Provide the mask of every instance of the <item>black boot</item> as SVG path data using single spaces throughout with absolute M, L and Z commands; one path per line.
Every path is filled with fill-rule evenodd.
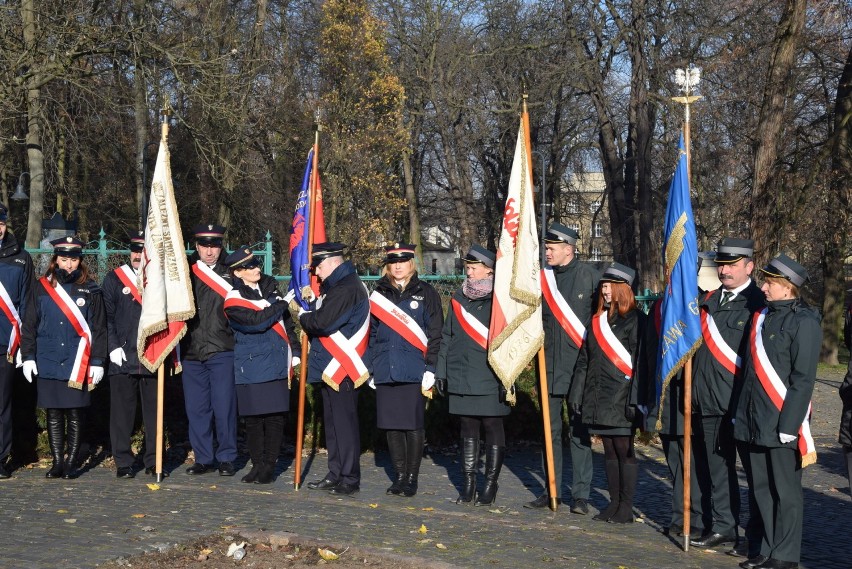
M 255 481 L 256 484 L 271 484 L 274 480 L 274 474 L 283 439 L 284 417 L 283 413 L 268 416 L 263 419 L 263 453 L 264 457 L 262 466 Z
M 477 506 L 489 506 L 494 504 L 499 486 L 498 480 L 505 454 L 505 447 L 494 445 L 486 448 L 485 485 L 483 490 L 478 497 L 475 504 Z
M 607 521 L 615 514 L 619 506 L 620 500 L 620 472 L 618 460 L 605 460 L 605 470 L 607 479 L 610 502 L 606 508 L 593 517 L 594 520 Z
M 68 418 L 67 432 L 68 438 L 68 455 L 62 477 L 64 479 L 74 479 L 79 475 L 76 468 L 82 441 L 83 408 L 71 408 L 66 411 Z
M 413 430 L 405 432 L 407 453 L 405 483 L 402 489 L 402 495 L 406 497 L 412 497 L 417 493 L 419 469 L 421 464 L 425 441 L 425 429 Z
M 52 466 L 46 474 L 46 478 L 53 479 L 61 478 L 64 466 L 64 449 L 65 415 L 63 409 L 48 408 L 46 411 L 46 419 L 49 444 L 53 460 Z
M 387 488 L 386 493 L 393 495 L 399 495 L 402 493 L 406 480 L 407 448 L 406 432 L 398 430 L 388 430 L 386 434 L 389 452 L 394 471 L 394 480 L 391 486 Z
M 248 416 L 245 420 L 246 437 L 249 450 L 250 458 L 252 462 L 252 468 L 246 475 L 241 478 L 241 482 L 246 483 L 251 483 L 255 482 L 264 460 L 263 448 L 264 438 L 262 418 L 257 416 Z
M 621 465 L 620 496 L 620 501 L 617 512 L 607 521 L 611 523 L 632 523 L 634 520 L 632 511 L 633 501 L 637 480 L 638 464 L 634 462 L 632 463 L 624 463 Z
M 466 438 L 461 440 L 461 450 L 463 481 L 463 488 L 458 497 L 456 503 L 470 503 L 475 499 L 477 466 L 479 457 L 479 438 Z

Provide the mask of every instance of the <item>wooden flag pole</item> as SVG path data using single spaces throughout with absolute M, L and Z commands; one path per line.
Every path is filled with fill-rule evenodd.
M 557 511 L 558 505 L 558 496 L 554 468 L 554 452 L 552 438 L 551 422 L 549 404 L 549 392 L 546 373 L 545 351 L 543 347 L 538 350 L 539 390 L 541 403 L 544 439 L 547 485 L 550 507 L 553 512 Z
M 298 491 L 301 483 L 301 474 L 304 431 L 304 419 L 309 348 L 308 336 L 302 330 L 301 345 L 301 361 L 300 365 L 296 442 L 294 472 L 294 489 Z M 318 172 L 318 147 L 320 127 L 318 120 L 315 126 L 315 138 L 312 161 L 312 165 L 309 183 L 309 200 L 310 204 L 308 226 L 308 242 L 307 259 L 311 259 L 316 218 L 316 207 Z
M 157 380 L 157 406 L 156 429 L 156 457 L 155 462 L 156 482 L 159 483 L 163 481 L 163 464 L 164 430 L 164 365 L 162 364 L 158 367 Z

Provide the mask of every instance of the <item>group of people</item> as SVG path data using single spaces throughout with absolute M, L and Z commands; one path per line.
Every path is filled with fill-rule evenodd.
M 343 496 L 358 492 L 360 486 L 358 392 L 365 382 L 376 392 L 377 428 L 385 431 L 393 469 L 388 495 L 415 496 L 425 440 L 425 403 L 433 394 L 448 397 L 450 415 L 458 416 L 462 479 L 457 503 L 494 504 L 506 447 L 504 418 L 511 413 L 506 391 L 489 364 L 487 352 L 496 254 L 474 244 L 464 257 L 466 278 L 453 296 L 445 318 L 438 292 L 417 276 L 414 245 L 397 243 L 387 247 L 382 277 L 370 295 L 339 243 L 318 243 L 312 249 L 311 266 L 320 283 L 319 294 L 296 316 L 311 345 L 306 379 L 320 388 L 329 471 L 307 487 Z M 799 290 L 809 279 L 804 267 L 782 253 L 762 269 L 762 287 L 753 282 L 752 240 L 724 238 L 715 255 L 721 287 L 713 291 L 696 291 L 703 338 L 692 364 L 692 544 L 703 548 L 737 543 L 740 507 L 735 465 L 737 453 L 748 477 L 751 519 L 746 530 L 750 551 L 743 568 L 789 569 L 798 565 L 802 528 L 801 470 L 815 458 L 808 422 L 821 336 L 818 313 L 801 300 Z M 601 437 L 610 503 L 593 518 L 611 523 L 632 523 L 638 469 L 633 437 L 638 428 L 659 432 L 674 484 L 670 531 L 683 524 L 683 374 L 658 389 L 655 379 L 657 352 L 661 336 L 658 301 L 647 318 L 638 307 L 632 289 L 636 270 L 614 262 L 601 274 L 577 258 L 577 231 L 556 222 L 548 228 L 544 242 L 546 265 L 541 272 L 547 394 L 541 397 L 550 410 L 557 502 L 562 500 L 563 403 L 567 403 L 568 438 L 572 465 L 571 512 L 587 515 L 593 469 L 591 435 Z M 84 243 L 72 236 L 51 241 L 55 249 L 44 277 L 35 279 L 32 260 L 5 226 L 6 208 L 0 208 L 0 335 L 8 356 L 0 365 L 0 478 L 10 477 L 4 465 L 11 443 L 9 392 L 17 355 L 25 380 L 37 382 L 39 406 L 46 410 L 48 437 L 53 461 L 46 478 L 77 477 L 83 417 L 92 391 L 108 374 L 111 394 L 110 437 L 118 478 L 133 478 L 135 457 L 129 445 L 139 396 L 146 428 L 144 472 L 154 475 L 156 383 L 136 355 L 141 301 L 138 278 L 144 235 L 131 236 L 129 262 L 109 273 L 100 286 L 92 279 L 82 255 Z M 215 470 L 224 477 L 236 474 L 237 417 L 243 415 L 252 467 L 242 482 L 264 484 L 272 482 L 290 403 L 290 381 L 301 354 L 287 300 L 247 246 L 227 254 L 223 246 L 225 227 L 211 224 L 194 227 L 195 253 L 189 258 L 196 309 L 180 351 L 185 404 L 195 462 L 185 471 L 192 476 Z M 552 497 L 545 492 L 525 507 L 545 508 Z M 477 488 L 478 465 L 484 452 L 484 486 Z

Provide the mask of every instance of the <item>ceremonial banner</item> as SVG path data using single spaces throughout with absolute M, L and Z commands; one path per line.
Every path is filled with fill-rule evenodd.
M 308 303 L 305 299 L 307 287 L 311 287 L 315 295 L 319 295 L 317 279 L 310 272 L 309 244 L 308 225 L 310 217 L 310 194 L 311 182 L 314 177 L 316 186 L 314 234 L 310 244 L 326 242 L 326 236 L 323 213 L 320 181 L 318 168 L 314 172 L 314 149 L 308 153 L 307 162 L 293 220 L 289 247 L 291 270 L 292 275 L 288 289 L 295 292 L 295 299 L 304 309 L 308 309 Z
M 666 285 L 661 308 L 661 326 L 656 383 L 656 398 L 660 409 L 659 402 L 667 384 L 699 347 L 702 341 L 702 331 L 697 302 L 698 289 L 697 278 L 697 241 L 695 224 L 690 201 L 687 158 L 682 136 L 679 145 L 679 158 L 670 189 L 666 212 L 663 245 L 663 257 L 666 279 Z
M 140 362 L 153 373 L 186 333 L 186 321 L 194 316 L 195 308 L 186 253 L 174 195 L 167 142 L 165 136 L 161 140 L 152 182 L 141 267 L 142 289 L 142 310 L 139 324 L 138 351 Z
M 543 334 L 538 236 L 532 192 L 532 184 L 527 114 L 524 112 L 521 119 L 511 173 L 500 238 L 496 258 L 492 311 L 489 332 L 488 361 L 507 391 L 507 402 L 514 404 L 513 385 L 517 377 L 543 345 Z

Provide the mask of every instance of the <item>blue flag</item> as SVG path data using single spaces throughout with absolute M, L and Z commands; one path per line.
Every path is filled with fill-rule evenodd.
M 310 208 L 310 180 L 313 161 L 313 149 L 308 154 L 307 162 L 300 191 L 298 196 L 292 225 L 289 248 L 291 272 L 291 278 L 288 289 L 295 292 L 295 298 L 306 311 L 309 307 L 308 303 L 302 297 L 303 288 L 311 285 L 310 262 L 308 256 L 309 242 L 308 227 Z
M 660 333 L 656 385 L 656 395 L 658 404 L 665 387 L 669 381 L 684 365 L 701 344 L 702 338 L 700 318 L 697 303 L 698 288 L 697 279 L 697 236 L 690 198 L 687 157 L 682 136 L 679 145 L 679 158 L 670 189 L 665 218 L 663 256 L 666 278 L 665 292 L 662 300 Z

